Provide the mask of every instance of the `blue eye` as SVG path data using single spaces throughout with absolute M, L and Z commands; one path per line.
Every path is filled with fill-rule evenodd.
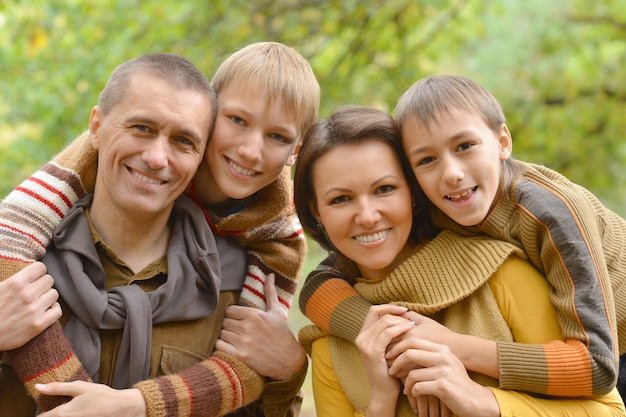
M 234 122 L 235 124 L 240 125 L 244 125 L 244 120 L 237 116 L 230 116 L 230 120 Z
M 289 142 L 283 135 L 277 134 L 270 134 L 270 138 L 271 137 L 277 141 L 285 143 Z

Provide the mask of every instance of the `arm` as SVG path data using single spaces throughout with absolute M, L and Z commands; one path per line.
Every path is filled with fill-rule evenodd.
M 277 417 L 295 415 L 291 410 L 293 402 L 300 404 L 300 389 L 306 376 L 307 364 L 306 354 L 292 333 L 284 316 L 274 283 L 274 274 L 269 274 L 264 286 L 267 304 L 267 311 L 243 306 L 231 306 L 227 308 L 222 330 L 216 344 L 216 350 L 230 354 L 242 361 L 257 373 L 268 377 L 262 397 L 264 415 Z
M 84 133 L 53 159 L 21 184 L 4 199 L 0 206 L 0 281 L 42 257 L 55 228 L 75 202 L 94 187 L 97 153 L 91 145 L 88 133 Z M 22 347 L 6 352 L 18 377 L 25 383 L 27 390 L 42 409 L 47 410 L 68 399 L 42 396 L 34 388 L 34 384 L 55 381 L 89 380 L 89 377 L 77 358 L 70 343 L 63 334 L 60 323 L 56 322 Z
M 625 260 L 622 240 L 626 230 L 626 223 L 604 207 L 591 193 L 577 186 L 558 174 L 545 168 L 519 163 L 525 171 L 516 189 L 511 190 L 507 198 L 501 200 L 479 228 L 464 228 L 439 214 L 436 220 L 437 226 L 464 234 L 484 234 L 513 243 L 522 248 L 533 265 L 543 273 L 552 287 L 551 300 L 558 312 L 559 324 L 563 333 L 563 340 L 547 344 L 499 343 L 498 348 L 501 388 L 523 390 L 557 396 L 587 396 L 609 392 L 614 386 L 618 371 L 615 309 L 610 280 L 616 280 L 617 289 L 626 278 L 626 268 L 622 265 Z M 522 371 L 518 365 L 521 357 L 528 363 Z M 580 375 L 579 370 L 585 370 L 585 375 Z M 607 268 L 611 265 L 611 276 Z
M 65 383 L 51 383 L 44 385 L 37 385 L 37 389 L 49 395 L 59 395 L 71 397 L 71 401 L 43 414 L 42 417 L 54 417 L 72 414 L 93 417 L 117 416 L 148 417 L 205 417 L 222 416 L 255 400 L 261 393 L 264 380 L 242 363 L 235 361 L 232 357 L 216 352 L 212 357 L 197 364 L 175 375 L 164 376 L 136 384 L 132 389 L 116 390 L 102 384 L 88 383 L 82 381 Z
M 264 290 L 264 284 L 269 273 L 275 274 L 275 283 L 284 317 L 286 317 L 292 301 L 306 256 L 306 241 L 292 201 L 293 189 L 289 168 L 287 166 L 276 181 L 258 192 L 254 197 L 253 203 L 241 211 L 222 218 L 215 218 L 211 221 L 208 212 L 206 215 L 216 233 L 234 236 L 240 244 L 246 248 L 248 260 L 248 270 L 238 304 L 245 306 L 256 307 L 262 310 L 266 309 Z
M 345 279 L 339 271 L 330 266 L 331 261 L 327 258 L 307 277 L 301 290 L 299 302 L 301 311 L 316 325 L 323 330 L 347 340 L 347 341 L 354 342 L 364 322 L 368 312 L 372 304 L 359 295 L 349 282 Z

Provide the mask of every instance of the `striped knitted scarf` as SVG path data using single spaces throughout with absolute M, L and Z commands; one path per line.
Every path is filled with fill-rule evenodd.
M 28 264 L 42 257 L 54 230 L 75 202 L 94 188 L 98 154 L 91 145 L 87 131 L 71 143 L 49 163 L 45 165 L 22 183 L 0 203 L 0 279 L 5 279 Z M 212 223 L 217 232 L 232 235 L 247 249 L 249 266 L 241 297 L 243 305 L 264 307 L 263 286 L 268 273 L 275 272 L 277 290 L 286 315 L 294 294 L 306 253 L 306 242 L 292 202 L 292 184 L 287 166 L 279 179 L 259 192 L 254 204 L 239 212 Z M 256 399 L 260 393 L 255 387 L 262 379 L 242 363 L 229 355 L 217 354 L 181 374 L 140 383 L 136 387 L 141 390 L 148 405 L 148 416 L 199 415 L 194 413 L 185 414 L 177 403 L 194 403 L 196 412 L 208 408 L 211 412 L 203 414 L 208 416 L 226 414 Z M 34 384 L 58 381 L 89 380 L 88 375 L 63 333 L 60 323 L 56 323 L 22 347 L 7 353 L 13 367 L 40 408 L 48 410 L 68 400 L 67 398 L 41 396 L 34 388 Z M 188 388 L 190 384 L 195 384 L 193 391 Z

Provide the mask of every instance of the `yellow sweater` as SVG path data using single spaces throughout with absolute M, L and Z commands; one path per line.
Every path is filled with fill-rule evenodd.
M 514 340 L 521 343 L 545 343 L 562 338 L 555 311 L 549 299 L 549 288 L 545 279 L 528 263 L 515 256 L 508 258 L 506 243 L 500 242 L 491 247 L 485 246 L 486 240 L 468 240 L 460 238 L 463 255 L 450 260 L 437 255 L 454 240 L 453 234 L 444 233 L 400 266 L 385 280 L 375 283 L 362 282 L 355 287 L 362 297 L 373 303 L 395 302 L 432 317 L 461 333 L 477 335 L 495 340 Z M 313 385 L 318 416 L 351 416 L 366 413 L 369 395 L 367 385 L 362 382 L 368 379 L 355 345 L 333 336 L 314 339 L 312 346 Z M 471 375 L 477 382 L 491 387 L 500 406 L 502 415 L 546 416 L 555 415 L 597 416 L 601 415 L 622 416 L 626 414 L 623 404 L 616 390 L 608 394 L 582 400 L 546 400 L 523 393 L 496 388 L 498 382 L 479 375 Z M 406 397 L 401 396 L 395 415 L 414 415 L 410 409 Z M 448 272 L 464 266 L 466 273 L 446 273 L 437 265 L 445 265 Z M 416 268 L 421 268 L 421 280 L 411 279 L 410 272 Z M 468 257 L 468 243 L 478 243 L 473 258 Z M 305 330 L 300 334 L 305 342 L 314 335 Z M 495 271 L 491 271 L 494 265 L 502 265 Z M 480 259 L 484 262 L 470 262 Z

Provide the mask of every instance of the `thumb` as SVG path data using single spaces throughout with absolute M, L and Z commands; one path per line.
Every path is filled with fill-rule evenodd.
M 269 273 L 266 277 L 264 285 L 264 289 L 266 302 L 266 312 L 280 312 L 280 304 L 277 293 L 275 285 L 275 273 Z

